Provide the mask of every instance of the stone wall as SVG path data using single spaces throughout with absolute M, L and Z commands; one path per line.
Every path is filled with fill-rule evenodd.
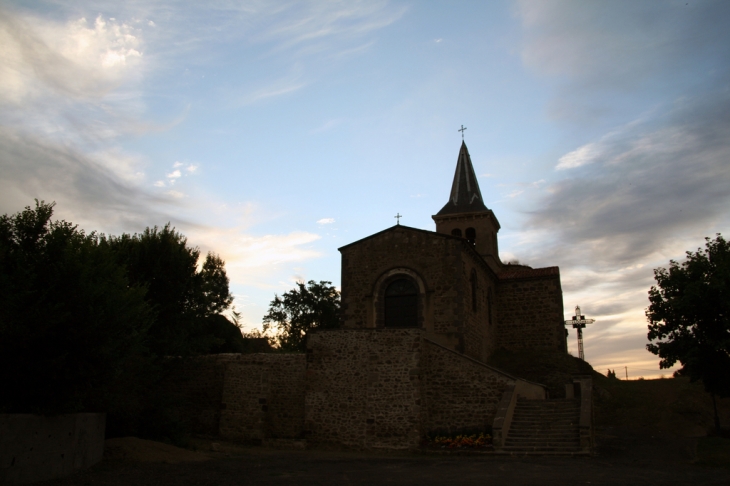
M 171 378 L 173 385 L 181 397 L 178 413 L 191 424 L 191 430 L 195 433 L 251 441 L 258 441 L 268 438 L 297 438 L 301 436 L 304 422 L 304 397 L 306 360 L 304 354 L 283 354 L 257 353 L 253 354 L 221 354 L 197 357 L 183 362 Z
M 490 314 L 493 310 L 494 300 L 490 303 L 489 294 L 492 288 L 492 296 L 496 287 L 496 278 L 477 254 L 466 250 L 462 255 L 463 274 L 462 278 L 465 282 L 465 290 L 462 295 L 462 305 L 464 310 L 462 331 L 464 347 L 457 350 L 468 356 L 480 361 L 486 361 L 495 347 L 495 329 L 494 318 L 490 321 Z M 475 281 L 476 306 L 474 305 L 471 286 L 472 274 Z
M 544 348 L 556 350 L 567 351 L 564 327 L 563 304 L 559 272 L 557 267 L 519 271 L 505 277 L 500 275 L 497 292 L 497 344 L 507 349 Z
M 231 355 L 225 358 L 225 369 L 221 408 L 220 433 L 222 437 L 247 440 L 260 440 L 269 438 L 290 439 L 301 437 L 304 426 L 304 404 L 306 360 L 304 354 L 262 354 Z
M 170 358 L 178 360 L 175 370 L 167 379 L 167 386 L 171 387 L 171 392 L 179 397 L 176 412 L 185 421 L 189 424 L 192 432 L 197 434 L 212 435 L 217 435 L 219 431 L 220 417 L 225 368 L 225 362 L 221 358 L 229 355 L 211 355 L 190 359 Z
M 102 460 L 104 447 L 106 415 L 102 413 L 81 413 L 52 416 L 46 416 L 27 414 L 0 414 L 0 484 L 21 484 L 47 480 L 67 476 L 76 471 L 87 468 Z
M 308 441 L 315 443 L 335 443 L 357 448 L 376 448 L 397 449 L 417 447 L 420 437 L 422 400 L 420 360 L 423 330 L 414 329 L 347 329 L 315 332 L 309 335 L 307 346 L 307 378 L 305 430 Z
M 421 368 L 424 378 L 424 397 L 425 401 L 424 432 L 445 431 L 452 433 L 467 429 L 483 429 L 491 428 L 498 404 L 507 386 L 516 382 L 514 378 L 482 363 L 468 358 L 428 340 L 424 340 L 424 359 Z

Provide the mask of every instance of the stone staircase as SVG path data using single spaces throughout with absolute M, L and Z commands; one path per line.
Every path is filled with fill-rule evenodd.
M 578 454 L 586 453 L 581 450 L 579 425 L 580 411 L 579 401 L 574 399 L 529 400 L 520 397 L 517 401 L 508 434 L 502 452 L 510 454 Z

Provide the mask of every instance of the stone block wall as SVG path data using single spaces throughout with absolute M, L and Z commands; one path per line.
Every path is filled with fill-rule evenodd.
M 195 433 L 249 441 L 257 441 L 268 438 L 297 438 L 301 436 L 304 426 L 304 398 L 306 361 L 304 353 L 290 354 L 257 353 L 253 354 L 222 354 L 203 356 L 181 362 L 175 373 L 170 377 L 171 383 L 181 398 L 178 413 L 191 424 L 191 430 Z
M 305 426 L 307 440 L 313 443 L 335 443 L 357 448 L 373 448 L 400 449 L 416 447 L 420 439 L 421 414 L 422 406 L 420 361 L 423 331 L 416 329 L 343 329 L 309 334 L 307 346 L 307 366 L 306 415 Z
M 491 428 L 498 404 L 507 386 L 516 382 L 514 378 L 484 364 L 464 356 L 428 340 L 424 340 L 422 366 L 425 408 L 423 427 L 425 433 L 439 431 L 457 432 L 466 429 L 482 429 Z
M 462 295 L 463 319 L 462 333 L 463 337 L 463 347 L 459 351 L 468 356 L 480 361 L 486 361 L 495 347 L 495 326 L 493 317 L 490 325 L 490 314 L 494 306 L 494 288 L 496 288 L 496 277 L 477 254 L 471 252 L 462 252 L 463 273 L 461 278 L 465 281 L 465 290 Z M 471 285 L 472 274 L 476 281 L 475 295 L 476 299 L 476 306 L 474 306 Z M 492 289 L 492 296 L 491 303 L 489 297 L 490 289 Z
M 193 433 L 209 435 L 217 435 L 219 430 L 221 406 L 225 368 L 224 357 L 231 355 L 211 355 L 209 356 L 202 356 L 195 359 L 178 359 L 175 370 L 168 378 L 167 386 L 171 387 L 173 393 L 180 397 L 176 411 L 184 420 L 188 422 Z
M 290 439 L 301 437 L 304 426 L 304 403 L 306 362 L 304 354 L 261 354 L 232 355 L 224 359 L 225 368 L 221 408 L 220 433 L 222 437 L 247 440 L 260 440 L 269 438 Z
M 501 275 L 497 290 L 496 320 L 497 324 L 497 345 L 509 349 L 540 348 L 567 351 L 564 328 L 562 291 L 557 266 L 544 269 L 532 269 L 523 273 L 532 276 L 503 279 Z

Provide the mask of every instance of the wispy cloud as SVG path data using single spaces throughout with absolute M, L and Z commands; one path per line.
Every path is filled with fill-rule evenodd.
M 207 26 L 193 18 L 195 9 L 171 9 L 163 3 L 127 4 L 97 2 L 93 7 L 57 2 L 58 15 L 53 17 L 0 7 L 0 153 L 0 213 L 13 213 L 32 203 L 34 198 L 57 202 L 56 216 L 80 224 L 82 228 L 113 233 L 142 231 L 145 227 L 170 222 L 187 236 L 191 244 L 223 254 L 233 285 L 268 285 L 271 275 L 290 274 L 287 265 L 321 256 L 311 245 L 321 237 L 311 233 L 289 231 L 284 234 L 254 235 L 248 228 L 259 216 L 247 215 L 248 221 L 233 227 L 229 221 L 240 219 L 238 213 L 200 187 L 179 187 L 200 169 L 200 164 L 178 159 L 168 168 L 158 167 L 157 179 L 147 180 L 150 161 L 121 149 L 124 136 L 169 129 L 146 121 L 145 81 L 157 68 L 168 68 L 180 60 L 170 59 L 181 52 L 206 50 Z M 255 90 L 252 99 L 262 99 L 298 90 L 306 83 L 296 78 L 304 71 L 295 69 L 279 83 L 260 83 L 267 87 Z M 275 8 L 247 9 L 235 7 L 236 22 L 247 16 L 252 23 L 256 15 L 271 16 L 267 29 L 277 22 Z M 222 3 L 213 4 L 210 11 L 224 17 L 232 12 Z M 237 27 L 215 35 L 219 37 L 242 35 Z M 210 227 L 211 214 L 224 222 L 217 228 Z
M 324 218 L 317 221 L 317 224 L 323 225 L 327 224 L 331 224 L 335 222 L 335 219 L 333 218 Z

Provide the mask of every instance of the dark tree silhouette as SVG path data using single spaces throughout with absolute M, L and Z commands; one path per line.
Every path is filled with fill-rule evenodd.
M 340 294 L 329 281 L 321 281 L 317 283 L 311 280 L 306 285 L 302 282 L 297 282 L 297 288 L 285 293 L 280 298 L 277 294 L 270 305 L 268 313 L 264 316 L 263 323 L 264 333 L 274 326 L 279 330 L 277 340 L 279 348 L 284 351 L 306 351 L 306 334 L 315 329 L 330 329 L 340 327 Z
M 230 307 L 232 300 L 223 260 L 214 254 L 208 253 L 200 270 L 198 271 L 199 249 L 187 247 L 187 239 L 168 224 L 161 228 L 148 228 L 142 233 L 108 238 L 108 244 L 117 256 L 117 261 L 126 268 L 129 280 L 134 285 L 144 286 L 147 290 L 145 298 L 156 313 L 156 318 L 148 332 L 150 350 L 157 355 L 183 356 L 208 352 L 221 344 L 220 339 L 212 329 L 222 322 L 219 318 L 212 318 Z
M 13 216 L 0 216 L 0 390 L 0 411 L 9 412 L 57 413 L 104 410 L 107 386 L 119 375 L 122 363 L 128 356 L 143 353 L 145 334 L 154 316 L 144 299 L 145 287 L 128 283 L 123 266 L 118 265 L 106 241 L 93 233 L 87 235 L 71 223 L 51 220 L 54 205 L 36 201 L 35 210 L 28 207 Z
M 646 311 L 649 327 L 647 350 L 661 357 L 660 368 L 665 369 L 671 367 L 678 361 L 683 365 L 678 374 L 689 376 L 692 381 L 701 380 L 707 392 L 711 394 L 715 411 L 715 425 L 719 433 L 720 424 L 715 401 L 715 396 L 724 397 L 730 396 L 730 246 L 719 233 L 713 241 L 706 237 L 706 250 L 699 249 L 695 252 L 687 252 L 687 259 L 681 263 L 670 261 L 669 269 L 659 268 L 653 270 L 657 286 L 652 286 L 649 292 L 650 305 Z

